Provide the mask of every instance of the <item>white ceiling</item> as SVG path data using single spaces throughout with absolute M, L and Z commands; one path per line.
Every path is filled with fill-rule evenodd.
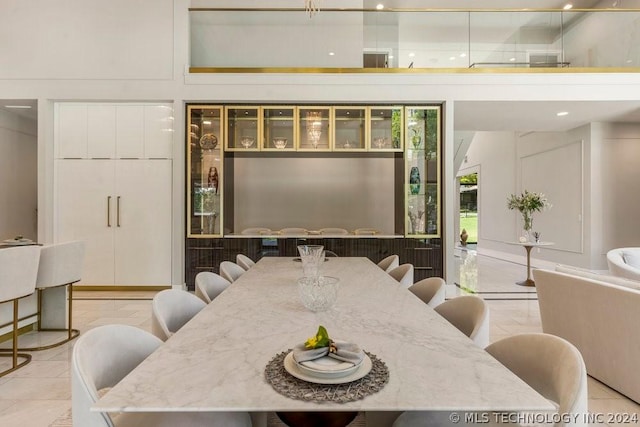
M 593 122 L 631 122 L 640 123 L 640 101 L 469 101 L 455 102 L 454 109 L 454 130 L 459 131 L 497 131 L 501 130 L 521 132 L 538 131 L 566 131 Z M 569 112 L 566 116 L 558 117 L 557 113 L 563 111 Z
M 37 120 L 37 100 L 31 99 L 0 99 L 0 111 L 4 111 L 13 114 L 32 120 Z M 32 107 L 28 109 L 24 109 L 8 108 L 5 106 L 27 106 Z
M 469 9 L 521 9 L 525 8 L 540 9 L 561 9 L 566 3 L 571 3 L 574 8 L 582 9 L 593 8 L 599 3 L 603 3 L 602 7 L 614 7 L 615 0 L 606 1 L 596 0 L 376 0 L 375 0 L 364 0 L 364 8 L 373 8 L 380 3 L 384 4 L 386 8 L 426 8 Z M 621 0 L 616 1 L 619 4 Z M 299 0 L 301 4 L 303 0 Z M 322 8 L 322 0 L 320 2 Z

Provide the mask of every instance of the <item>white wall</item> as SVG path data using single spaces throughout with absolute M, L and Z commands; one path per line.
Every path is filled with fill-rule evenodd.
M 640 159 L 640 124 L 629 124 L 613 123 L 603 125 L 603 135 L 599 166 L 601 167 L 602 186 L 605 190 L 602 194 L 603 217 L 602 226 L 602 253 L 614 248 L 640 245 L 640 228 L 637 221 L 640 216 L 640 169 L 637 164 Z
M 7 99 L 38 99 L 38 181 L 39 241 L 50 243 L 53 233 L 53 102 L 57 100 L 84 101 L 174 101 L 175 123 L 185 123 L 184 103 L 192 101 L 233 102 L 389 102 L 406 103 L 445 102 L 445 155 L 444 175 L 453 183 L 453 111 L 456 100 L 512 100 L 516 101 L 573 100 L 637 100 L 637 92 L 628 88 L 640 86 L 640 73 L 550 74 L 477 74 L 457 73 L 359 74 L 296 73 L 290 74 L 189 74 L 184 71 L 189 65 L 189 7 L 201 0 L 110 0 L 102 3 L 97 0 L 5 0 L 0 3 L 0 94 Z M 183 282 L 184 250 L 185 128 L 176 125 L 174 140 L 174 205 L 173 210 L 174 272 L 173 283 L 177 285 Z M 454 186 L 443 182 L 445 224 L 449 224 L 448 213 L 453 211 Z M 340 3 L 326 0 L 323 7 L 339 7 Z M 504 196 L 497 195 L 495 203 L 502 209 Z M 262 0 L 254 0 L 253 6 L 262 6 Z M 515 187 L 502 189 L 503 193 L 515 191 Z M 511 219 L 515 232 L 516 220 L 514 215 Z M 234 6 L 240 2 L 228 0 Z
M 534 230 L 541 232 L 543 240 L 554 242 L 553 246 L 533 254 L 535 264 L 536 260 L 574 265 L 598 270 L 606 268 L 605 252 L 612 248 L 640 245 L 640 230 L 637 226 L 637 219 L 640 212 L 640 170 L 636 164 L 640 156 L 640 125 L 607 123 L 588 125 L 566 132 L 535 132 L 520 136 L 512 132 L 477 132 L 467 155 L 467 161 L 457 175 L 462 175 L 475 168 L 479 169 L 479 251 L 511 259 L 522 257 L 522 249 L 507 243 L 515 241 L 522 232 L 521 213 L 505 208 L 508 195 L 526 190 L 545 193 L 553 207 L 549 210 L 534 214 Z
M 46 1 L 2 0 L 0 7 L 0 78 L 17 79 L 171 79 L 173 71 L 173 0 L 74 0 Z
M 22 235 L 33 240 L 37 240 L 37 131 L 35 122 L 11 113 L 0 111 L 0 184 L 0 236 L 0 240 L 11 238 Z

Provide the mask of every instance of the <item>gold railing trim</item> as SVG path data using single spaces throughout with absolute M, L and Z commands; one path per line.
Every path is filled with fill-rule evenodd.
M 535 12 L 559 12 L 563 13 L 580 12 L 640 12 L 639 8 L 572 8 L 567 10 L 554 8 L 500 8 L 502 9 L 494 8 L 385 8 L 380 10 L 373 8 L 321 8 L 319 12 L 365 12 L 388 13 L 398 12 L 403 13 L 428 12 L 516 12 L 520 13 Z M 217 8 L 213 7 L 189 8 L 188 12 L 298 12 L 309 13 L 305 8 L 244 8 L 222 7 Z
M 315 73 L 320 74 L 442 74 L 452 73 L 457 74 L 478 74 L 487 73 L 494 74 L 499 73 L 514 74 L 527 73 L 537 74 L 552 73 L 570 74 L 577 73 L 640 73 L 640 67 L 585 67 L 531 68 L 510 68 L 506 67 L 494 68 L 338 68 L 296 67 L 189 67 L 189 73 L 194 74 L 254 74 L 258 73 L 275 74 Z

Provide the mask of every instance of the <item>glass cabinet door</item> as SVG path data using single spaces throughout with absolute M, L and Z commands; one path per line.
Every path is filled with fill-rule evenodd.
M 230 151 L 258 151 L 261 145 L 260 118 L 260 107 L 255 106 L 226 107 L 226 127 L 227 133 L 226 148 Z
M 389 107 L 370 107 L 369 129 L 368 148 L 372 151 L 402 151 L 403 147 L 403 107 L 399 106 L 391 106 Z
M 329 151 L 331 147 L 330 121 L 331 117 L 331 107 L 308 107 L 298 107 L 298 150 L 303 151 Z
M 221 236 L 222 212 L 223 166 L 223 156 L 222 143 L 224 139 L 223 126 L 223 106 L 212 106 L 188 105 L 187 110 L 187 133 L 188 137 L 187 152 L 187 201 L 188 237 L 212 237 Z
M 440 237 L 441 233 L 440 208 L 440 166 L 441 162 L 440 147 L 441 139 L 440 106 L 427 106 L 425 107 L 405 107 L 406 126 L 405 131 L 406 166 L 405 170 L 406 176 L 405 192 L 407 201 L 406 206 L 406 235 L 416 237 Z
M 295 144 L 296 126 L 296 107 L 290 106 L 265 106 L 263 109 L 263 132 L 264 136 L 262 150 L 285 151 L 294 151 L 296 146 Z
M 366 128 L 366 117 L 367 107 L 341 107 L 334 107 L 334 128 L 333 143 L 334 151 L 364 151 L 366 148 L 366 139 L 367 135 Z

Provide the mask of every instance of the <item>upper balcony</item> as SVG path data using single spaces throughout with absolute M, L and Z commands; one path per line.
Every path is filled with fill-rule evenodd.
M 312 14 L 303 8 L 209 8 L 193 7 L 189 9 L 190 25 L 190 73 L 311 72 L 346 73 L 405 73 L 454 72 L 481 73 L 502 71 L 517 72 L 640 72 L 640 9 L 609 8 L 605 9 L 427 9 L 323 8 Z M 348 5 L 365 5 L 371 2 L 342 1 Z

